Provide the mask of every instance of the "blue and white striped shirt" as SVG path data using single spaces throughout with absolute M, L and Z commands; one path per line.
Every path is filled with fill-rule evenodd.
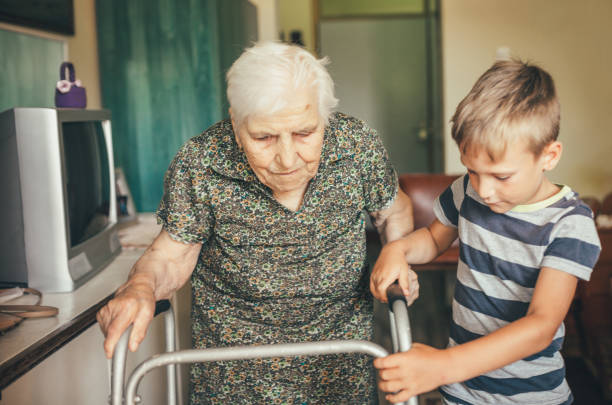
M 434 205 L 435 216 L 445 225 L 459 228 L 460 255 L 453 305 L 453 317 L 450 330 L 449 347 L 461 344 L 488 334 L 526 315 L 541 267 L 549 267 L 566 272 L 587 281 L 599 256 L 600 244 L 590 208 L 579 199 L 577 194 L 566 186 L 553 197 L 535 204 L 519 206 L 503 214 L 492 212 L 471 186 L 468 175 L 457 180 L 439 196 Z M 572 402 L 572 395 L 565 379 L 565 367 L 560 351 L 563 342 L 565 329 L 562 323 L 551 344 L 543 351 L 501 368 L 466 381 L 441 387 L 442 393 L 449 401 L 462 404 L 563 404 Z

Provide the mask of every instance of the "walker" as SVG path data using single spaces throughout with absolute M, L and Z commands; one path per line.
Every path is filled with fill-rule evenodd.
M 361 340 L 340 340 L 282 344 L 257 345 L 185 350 L 176 351 L 174 314 L 167 299 L 156 303 L 156 314 L 164 313 L 166 341 L 166 352 L 152 356 L 138 365 L 128 378 L 125 388 L 125 397 L 123 399 L 125 366 L 126 361 L 129 335 L 131 326 L 125 331 L 118 342 L 112 360 L 110 405 L 122 405 L 125 398 L 125 405 L 134 405 L 141 401 L 136 391 L 143 376 L 155 368 L 166 366 L 168 383 L 167 398 L 168 405 L 176 405 L 177 393 L 177 377 L 175 364 L 252 359 L 260 358 L 327 355 L 345 353 L 358 353 L 365 354 L 378 358 L 390 354 L 381 346 L 372 342 Z M 398 285 L 393 283 L 387 290 L 389 305 L 390 324 L 393 352 L 410 350 L 412 342 L 407 303 Z M 402 403 L 408 405 L 419 405 L 416 396 Z

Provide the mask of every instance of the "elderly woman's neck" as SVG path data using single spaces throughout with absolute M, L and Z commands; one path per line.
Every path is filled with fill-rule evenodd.
M 307 185 L 302 188 L 285 192 L 274 192 L 273 196 L 275 200 L 288 209 L 292 211 L 298 211 L 302 204 L 307 186 Z

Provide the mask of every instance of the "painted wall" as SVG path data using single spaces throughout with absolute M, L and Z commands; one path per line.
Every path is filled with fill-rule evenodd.
M 221 87 L 221 99 L 222 103 L 220 110 L 222 118 L 229 118 L 229 104 L 226 93 L 226 82 L 225 77 L 229 69 L 233 63 L 242 53 L 245 48 L 250 46 L 257 41 L 258 37 L 257 7 L 251 2 L 246 0 L 224 0 L 222 1 L 217 1 L 217 13 L 219 68 L 219 80 Z
M 75 28 L 75 35 L 67 39 L 67 59 L 73 62 L 78 77 L 86 88 L 89 109 L 97 109 L 102 108 L 101 98 L 97 36 L 95 8 L 95 0 L 74 0 Z
M 374 16 L 378 15 L 385 16 L 396 14 L 400 14 L 421 13 L 424 8 L 423 0 L 378 0 L 374 2 L 370 0 L 318 0 L 321 15 L 325 17 L 343 17 L 348 15 L 355 16 Z
M 610 109 L 612 105 L 612 80 L 610 73 L 612 54 L 608 49 L 612 39 L 612 3 L 608 0 L 586 0 L 578 2 L 571 0 L 461 0 L 442 0 L 442 49 L 444 93 L 444 121 L 448 123 L 458 103 L 465 96 L 476 80 L 494 61 L 498 47 L 509 47 L 511 55 L 540 64 L 553 75 L 561 102 L 561 124 L 560 139 L 564 145 L 564 154 L 558 167 L 551 174 L 551 180 L 569 185 L 583 196 L 590 195 L 600 198 L 612 190 L 612 137 L 610 133 Z M 450 124 L 445 128 L 445 170 L 450 173 L 463 172 L 456 146 L 450 135 Z
M 12 30 L 0 29 L 0 52 L 2 56 L 0 64 L 0 111 L 15 107 L 54 107 L 55 84 L 59 78 L 59 67 L 64 59 L 64 44 L 62 40 L 43 38 L 26 33 L 12 31 Z
M 97 109 L 101 107 L 94 5 L 94 0 L 74 0 L 75 36 L 66 36 L 44 31 L 4 23 L 0 23 L 2 34 L 0 38 L 0 47 L 3 57 L 0 63 L 0 83 L 3 93 L 0 97 L 0 110 L 16 106 L 29 106 L 54 107 L 54 89 L 56 81 L 59 80 L 59 67 L 62 61 L 68 60 L 74 63 L 78 79 L 81 80 L 87 91 L 88 108 Z
M 278 0 L 249 0 L 249 2 L 255 5 L 257 9 L 257 20 L 258 40 L 277 40 L 279 37 L 278 12 Z
M 315 54 L 315 29 L 314 25 L 315 17 L 314 13 L 313 0 L 278 0 L 279 33 L 285 41 L 289 41 L 291 30 L 298 30 L 302 32 L 302 38 L 306 49 Z

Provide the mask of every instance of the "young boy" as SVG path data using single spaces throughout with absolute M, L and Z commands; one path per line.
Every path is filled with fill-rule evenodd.
M 410 351 L 375 360 L 374 365 L 380 371 L 380 389 L 391 394 L 386 397 L 390 402 L 398 402 L 440 386 L 446 404 L 570 404 L 573 399 L 565 378 L 564 363 L 560 353 L 564 335 L 563 321 L 573 297 L 578 278 L 588 280 L 599 254 L 600 246 L 591 211 L 568 186 L 554 184 L 546 178 L 546 172 L 554 169 L 561 157 L 562 145 L 557 141 L 560 108 L 551 76 L 539 67 L 516 61 L 499 61 L 483 74 L 457 109 L 452 119 L 452 135 L 460 150 L 461 160 L 469 173 L 457 180 L 439 196 L 434 205 L 436 220 L 427 228 L 421 228 L 405 238 L 386 245 L 377 260 L 371 278 L 371 290 L 377 299 L 385 301 L 385 289 L 397 279 L 405 292 L 409 290 L 408 273 L 409 265 L 429 262 L 446 249 L 459 236 L 460 252 L 448 348 L 441 350 L 415 343 Z

